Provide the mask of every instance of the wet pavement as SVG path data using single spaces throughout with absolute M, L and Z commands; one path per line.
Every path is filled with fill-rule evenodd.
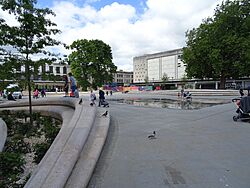
M 250 143 L 250 124 L 242 122 L 234 122 L 232 118 L 236 109 L 233 103 L 230 103 L 231 97 L 211 97 L 209 100 L 224 102 L 226 101 L 229 103 L 205 107 L 195 110 L 186 110 L 175 108 L 150 107 L 142 105 L 135 105 L 111 101 L 109 111 L 111 115 L 111 123 L 108 138 L 101 156 L 98 162 L 94 173 L 88 187 L 91 188 L 126 188 L 130 187 L 147 188 L 163 187 L 176 188 L 221 188 L 225 187 L 244 188 L 249 188 L 250 184 L 249 173 L 250 175 L 250 148 L 247 143 Z M 147 136 L 156 130 L 156 139 L 148 139 Z M 121 95 L 112 97 L 112 99 L 127 98 Z M 151 99 L 147 95 L 144 99 Z M 131 94 L 128 98 L 132 98 Z

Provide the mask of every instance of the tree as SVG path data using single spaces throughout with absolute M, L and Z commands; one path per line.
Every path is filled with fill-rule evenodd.
M 68 47 L 74 51 L 69 55 L 69 61 L 71 68 L 72 72 L 78 83 L 85 91 L 89 86 L 95 89 L 99 86 L 101 86 L 106 83 L 112 82 L 113 77 L 113 73 L 115 73 L 117 67 L 113 64 L 112 59 L 112 54 L 110 46 L 106 44 L 100 40 L 91 40 L 83 39 L 79 40 L 76 40 Z
M 168 75 L 165 73 L 164 73 L 162 77 L 162 82 L 167 82 L 169 79 Z
M 208 18 L 197 28 L 187 32 L 186 34 L 187 40 L 187 46 L 183 48 L 183 61 L 187 66 L 186 68 L 187 76 L 201 79 L 208 78 L 220 79 L 220 87 L 221 89 L 225 88 L 226 79 L 231 78 L 237 78 L 246 76 L 250 76 L 250 70 L 249 72 L 250 62 L 250 0 L 238 0 L 232 1 L 228 0 L 217 6 L 213 18 Z
M 32 114 L 31 95 L 31 79 L 36 73 L 38 68 L 46 63 L 50 64 L 51 62 L 55 60 L 55 54 L 52 53 L 45 49 L 45 47 L 52 46 L 60 44 L 60 42 L 50 37 L 52 34 L 54 35 L 60 32 L 59 30 L 55 28 L 56 24 L 50 21 L 46 16 L 49 15 L 55 15 L 49 8 L 43 9 L 35 8 L 36 0 L 1 0 L 0 3 L 2 10 L 7 11 L 12 15 L 14 15 L 16 22 L 17 20 L 18 25 L 14 26 L 10 26 L 2 19 L 0 19 L 0 33 L 1 59 L 4 59 L 5 63 L 8 62 L 13 62 L 13 64 L 17 66 L 21 66 L 25 67 L 24 80 L 28 84 L 29 98 L 29 103 L 30 115 Z M 37 60 L 33 60 L 36 55 L 43 56 Z M 17 59 L 11 58 L 13 55 L 17 56 Z M 32 116 L 30 116 L 31 120 L 32 122 Z

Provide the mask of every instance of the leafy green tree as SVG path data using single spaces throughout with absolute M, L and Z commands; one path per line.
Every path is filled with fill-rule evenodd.
M 5 79 L 10 80 L 13 78 L 13 67 L 11 63 L 7 62 L 8 63 L 0 64 L 0 79 L 1 81 L 0 86 L 0 90 L 4 90 L 8 84 L 6 81 L 5 83 Z
M 25 72 L 23 75 L 19 75 L 19 79 L 23 76 L 23 81 L 27 83 L 29 94 L 29 102 L 30 114 L 32 114 L 31 95 L 31 85 L 32 79 L 36 76 L 38 68 L 46 63 L 50 64 L 51 62 L 55 60 L 55 54 L 52 53 L 44 48 L 60 44 L 60 42 L 50 37 L 60 32 L 56 27 L 56 24 L 50 21 L 46 16 L 49 15 L 55 15 L 52 11 L 47 8 L 45 9 L 35 8 L 36 0 L 1 0 L 0 3 L 2 10 L 7 11 L 14 16 L 18 24 L 15 26 L 11 26 L 6 23 L 4 19 L 0 19 L 0 44 L 1 48 L 0 51 L 1 59 L 7 62 L 13 62 L 13 64 L 17 66 L 21 66 L 25 67 Z M 11 58 L 14 54 L 18 56 L 18 59 Z M 38 57 L 42 57 L 37 60 L 33 57 Z
M 112 60 L 112 56 L 111 47 L 100 40 L 92 40 L 82 39 L 80 40 L 76 40 L 68 47 L 74 51 L 68 57 L 72 72 L 78 83 L 85 91 L 89 86 L 95 89 L 99 86 L 101 86 L 106 83 L 112 82 L 113 77 L 113 73 L 115 73 L 117 67 L 113 64 Z
M 237 78 L 246 76 L 250 76 L 250 70 L 249 72 L 250 62 L 250 0 L 236 0 L 232 1 L 228 0 L 219 5 L 218 5 L 212 18 L 208 18 L 197 28 L 191 30 L 186 33 L 187 40 L 186 45 L 188 46 L 183 49 L 183 60 L 187 66 L 186 68 L 187 76 L 202 79 L 209 78 L 220 79 L 220 87 L 221 89 L 225 88 L 226 79 L 231 78 Z

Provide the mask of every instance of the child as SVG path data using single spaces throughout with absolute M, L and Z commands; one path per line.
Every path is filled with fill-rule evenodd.
M 96 96 L 93 92 L 93 90 L 89 91 L 92 93 L 90 93 L 90 97 L 91 103 L 90 104 L 91 106 L 95 105 Z

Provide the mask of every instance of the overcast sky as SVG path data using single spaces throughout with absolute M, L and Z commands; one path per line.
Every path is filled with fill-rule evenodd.
M 81 39 L 99 39 L 110 45 L 112 49 L 114 64 L 120 69 L 128 71 L 133 71 L 133 57 L 153 53 L 181 48 L 185 45 L 185 33 L 186 31 L 199 26 L 203 19 L 213 15 L 217 4 L 221 4 L 222 0 L 136 0 L 118 0 L 116 1 L 108 0 L 38 0 L 38 7 L 47 7 L 51 9 L 56 13 L 56 17 L 51 18 L 62 32 L 58 38 L 61 41 L 67 44 L 71 44 L 74 40 Z M 14 21 L 0 11 L 0 16 L 6 18 L 9 22 Z M 70 53 L 65 50 L 57 49 L 65 54 Z

